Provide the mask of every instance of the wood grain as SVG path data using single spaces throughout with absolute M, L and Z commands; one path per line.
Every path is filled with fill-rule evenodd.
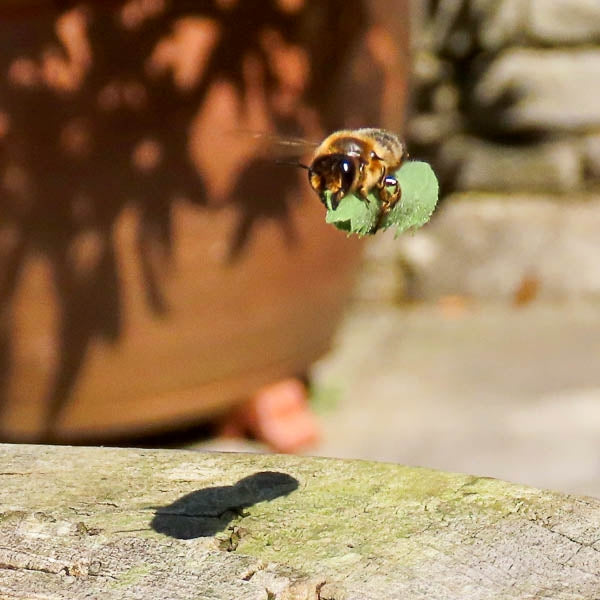
M 381 463 L 271 455 L 218 454 L 183 451 L 0 445 L 0 599 L 199 599 L 283 600 L 302 599 L 338 600 L 487 598 L 593 598 L 600 597 L 600 500 L 568 496 L 491 479 Z

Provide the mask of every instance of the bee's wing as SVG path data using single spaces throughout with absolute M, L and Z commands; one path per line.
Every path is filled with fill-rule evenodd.
M 252 138 L 263 142 L 268 145 L 279 146 L 285 148 L 296 148 L 304 150 L 308 150 L 316 148 L 319 144 L 316 142 L 312 142 L 300 137 L 290 136 L 265 132 L 260 132 L 248 130 L 237 130 L 235 133 L 241 136 L 251 137 Z
M 318 147 L 319 143 L 309 141 L 299 137 L 288 136 L 264 132 L 260 132 L 244 130 L 236 130 L 235 135 L 243 138 L 255 140 L 260 153 L 276 162 L 288 164 L 300 164 L 300 158 L 310 152 L 311 153 Z

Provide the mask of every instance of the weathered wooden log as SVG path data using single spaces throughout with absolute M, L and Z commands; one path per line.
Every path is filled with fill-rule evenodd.
M 216 454 L 181 451 L 0 445 L 0 599 L 201 599 L 280 600 L 559 598 L 600 598 L 600 500 L 569 496 L 487 478 L 379 463 L 271 455 Z

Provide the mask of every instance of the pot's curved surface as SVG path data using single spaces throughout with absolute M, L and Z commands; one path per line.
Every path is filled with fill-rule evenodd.
M 356 0 L 273 1 L 260 4 L 231 0 L 189 3 L 184 0 L 133 0 L 99 3 L 46 1 L 7 4 L 0 9 L 0 165 L 0 436 L 6 439 L 79 440 L 153 431 L 215 415 L 266 383 L 302 372 L 326 350 L 349 293 L 360 256 L 360 243 L 324 224 L 324 209 L 309 188 L 304 171 L 272 163 L 273 150 L 245 131 L 284 132 L 314 139 L 335 128 L 368 124 L 400 125 L 404 106 L 403 37 L 394 37 L 405 23 L 406 5 L 399 2 L 396 25 L 380 7 L 386 4 Z

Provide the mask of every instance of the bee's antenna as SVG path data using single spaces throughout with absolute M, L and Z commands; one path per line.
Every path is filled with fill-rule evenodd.
M 299 167 L 308 170 L 310 167 L 304 164 L 297 161 L 291 160 L 280 159 L 276 159 L 275 162 L 276 164 L 292 166 Z

